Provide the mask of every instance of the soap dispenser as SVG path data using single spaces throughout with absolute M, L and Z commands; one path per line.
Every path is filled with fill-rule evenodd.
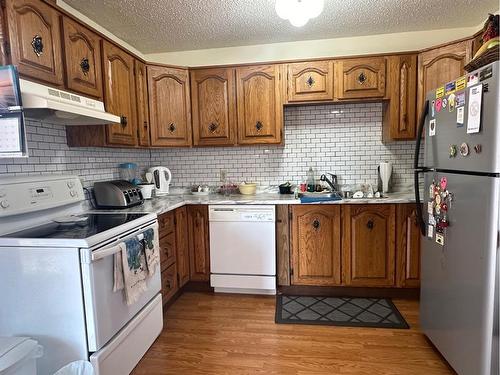
M 309 192 L 314 192 L 315 190 L 315 180 L 314 171 L 312 167 L 309 167 L 309 169 L 307 173 L 307 180 L 306 178 L 307 190 Z

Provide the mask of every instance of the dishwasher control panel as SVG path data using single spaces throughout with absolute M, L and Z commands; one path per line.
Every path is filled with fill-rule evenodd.
M 239 222 L 243 221 L 246 222 L 275 222 L 275 209 L 274 205 L 211 205 L 209 208 L 209 221 L 215 222 L 216 221 L 223 221 L 228 222 L 232 221 Z

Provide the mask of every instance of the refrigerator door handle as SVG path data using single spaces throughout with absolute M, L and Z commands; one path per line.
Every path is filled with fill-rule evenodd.
M 415 195 L 416 207 L 417 221 L 421 231 L 422 235 L 425 235 L 425 222 L 423 218 L 422 203 L 420 198 L 419 179 L 419 174 L 425 172 L 427 168 L 419 166 L 419 159 L 422 136 L 425 125 L 426 118 L 429 112 L 429 102 L 430 101 L 426 100 L 423 111 L 421 116 L 417 134 L 416 144 L 415 148 L 414 165 L 414 183 Z
M 422 170 L 426 168 L 424 168 L 419 166 L 419 161 L 420 149 L 422 138 L 423 133 L 425 125 L 425 121 L 427 116 L 429 112 L 429 102 L 427 99 L 424 105 L 424 108 L 420 117 L 420 121 L 417 132 L 416 144 L 415 148 L 414 161 L 414 169 L 417 170 Z

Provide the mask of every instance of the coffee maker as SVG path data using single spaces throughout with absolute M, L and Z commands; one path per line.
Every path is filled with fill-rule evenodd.
M 392 191 L 392 187 L 393 183 L 392 178 L 392 174 L 393 166 L 391 162 L 381 162 L 377 168 L 378 172 L 378 191 L 382 193 L 388 193 Z

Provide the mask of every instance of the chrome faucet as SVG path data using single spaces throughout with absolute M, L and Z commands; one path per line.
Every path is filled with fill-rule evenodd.
M 336 192 L 337 190 L 337 175 L 329 173 L 325 174 L 322 174 L 320 178 L 320 181 L 323 181 L 327 183 L 330 187 L 332 192 Z M 331 181 L 327 176 L 328 174 L 331 178 Z

